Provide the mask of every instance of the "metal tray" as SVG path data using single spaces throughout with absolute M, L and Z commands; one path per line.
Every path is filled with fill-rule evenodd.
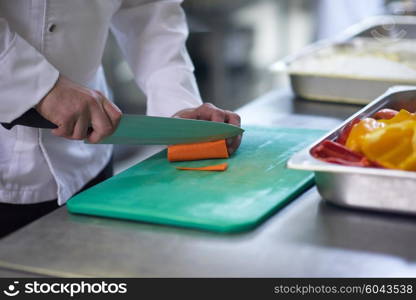
M 271 66 L 271 70 L 275 72 L 286 72 L 289 76 L 291 85 L 295 94 L 309 100 L 314 100 L 360 104 L 366 104 L 392 86 L 397 85 L 416 85 L 416 80 L 401 80 L 385 79 L 381 76 L 376 78 L 355 78 L 350 75 L 343 76 L 339 74 L 333 76 L 329 75 L 294 72 L 289 71 L 290 64 L 297 60 L 306 56 L 313 55 L 324 48 L 346 43 L 357 37 L 364 38 L 374 38 L 378 39 L 389 38 L 397 39 L 401 38 L 412 39 L 416 39 L 416 16 L 379 16 L 369 18 L 349 28 L 333 39 L 321 40 L 305 48 L 299 53 L 287 57 Z
M 323 199 L 342 206 L 390 212 L 410 214 L 416 214 L 416 172 L 370 168 L 345 166 L 324 162 L 314 158 L 310 153 L 311 149 L 326 139 L 334 140 L 345 125 L 357 117 L 361 118 L 370 116 L 379 110 L 384 108 L 399 109 L 403 108 L 412 111 L 416 111 L 416 86 L 396 86 L 391 88 L 384 94 L 353 115 L 331 132 L 321 138 L 308 148 L 297 153 L 291 157 L 287 163 L 287 168 L 314 171 L 317 188 Z

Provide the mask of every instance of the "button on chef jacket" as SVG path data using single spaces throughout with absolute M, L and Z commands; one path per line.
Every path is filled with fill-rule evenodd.
M 0 122 L 11 122 L 35 105 L 52 89 L 60 74 L 82 85 L 101 91 L 108 96 L 101 60 L 109 29 L 113 32 L 120 47 L 135 76 L 136 82 L 147 96 L 147 115 L 170 116 L 181 109 L 198 106 L 201 102 L 193 73 L 193 67 L 185 48 L 185 42 L 188 32 L 184 13 L 179 0 L 139 0 L 135 1 L 109 0 L 0 0 Z M 112 145 L 90 145 L 52 135 L 51 130 L 17 126 L 8 131 L 0 125 L 0 202 L 27 204 L 57 199 L 60 206 L 101 171 L 111 158 Z

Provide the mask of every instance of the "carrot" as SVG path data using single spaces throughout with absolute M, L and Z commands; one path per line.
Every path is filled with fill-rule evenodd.
M 206 159 L 219 158 L 228 158 L 229 156 L 226 144 L 225 139 L 216 141 L 200 143 L 186 144 L 172 145 L 168 147 L 168 160 L 172 162 L 173 161 L 186 161 Z
M 228 164 L 226 163 L 216 165 L 203 167 L 176 167 L 176 169 L 181 170 L 186 170 L 203 171 L 224 171 L 228 168 Z

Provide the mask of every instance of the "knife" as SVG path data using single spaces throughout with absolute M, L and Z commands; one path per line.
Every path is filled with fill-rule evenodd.
M 213 141 L 240 135 L 244 132 L 243 128 L 225 123 L 198 120 L 175 118 L 146 116 L 142 115 L 124 114 L 115 132 L 110 136 L 103 139 L 100 144 L 148 145 L 165 145 Z M 3 127 L 10 129 L 16 125 L 21 125 L 39 128 L 57 128 L 56 124 L 44 119 L 35 109 L 31 109 L 11 123 L 2 123 Z

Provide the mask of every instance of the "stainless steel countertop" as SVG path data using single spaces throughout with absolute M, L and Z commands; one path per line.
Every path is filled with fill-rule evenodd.
M 237 234 L 222 234 L 150 224 L 68 214 L 65 207 L 59 209 L 0 241 L 0 264 L 5 274 L 10 270 L 47 276 L 146 277 L 361 277 L 397 277 L 416 276 L 416 218 L 410 217 L 350 210 L 333 206 L 322 200 L 314 187 L 279 211 L 254 230 Z M 295 100 L 288 90 L 275 90 L 239 110 L 245 124 L 270 125 L 331 129 L 361 107 L 355 106 L 319 103 Z M 135 162 L 150 154 L 147 147 L 142 157 L 136 158 Z

